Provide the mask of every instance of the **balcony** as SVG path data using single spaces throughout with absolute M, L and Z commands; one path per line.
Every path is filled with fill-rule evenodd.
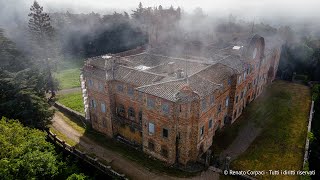
M 115 121 L 119 122 L 121 124 L 128 125 L 139 131 L 142 131 L 142 125 L 139 123 L 135 121 L 134 122 L 134 118 L 131 118 L 129 119 L 118 114 L 117 114 L 115 118 Z

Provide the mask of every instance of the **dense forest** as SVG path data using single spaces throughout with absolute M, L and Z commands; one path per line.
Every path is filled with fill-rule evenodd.
M 265 36 L 277 35 L 284 41 L 278 73 L 278 78 L 289 80 L 293 78 L 305 81 L 320 81 L 320 41 L 318 37 L 299 34 L 288 26 L 274 27 L 268 24 L 247 22 L 238 19 L 231 15 L 224 20 L 214 21 L 198 7 L 193 14 L 184 14 L 179 7 L 175 8 L 171 7 L 166 9 L 161 6 L 155 7 L 143 7 L 141 2 L 137 8 L 130 13 L 126 12 L 101 15 L 97 13 L 81 14 L 66 12 L 53 13 L 45 12 L 39 3 L 34 2 L 30 8 L 29 21 L 22 24 L 21 33 L 25 38 L 15 42 L 6 36 L 5 27 L 0 27 L 0 133 L 0 179 L 84 179 L 88 178 L 85 174 L 81 174 L 79 167 L 72 165 L 73 162 L 63 157 L 57 152 L 53 145 L 46 141 L 44 130 L 49 125 L 54 114 L 54 110 L 49 107 L 59 86 L 53 74 L 59 61 L 65 61 L 70 57 L 84 61 L 80 57 L 85 58 L 110 53 L 117 53 L 155 42 L 160 42 L 179 37 L 184 39 L 188 33 L 188 40 L 200 40 L 207 43 L 215 40 L 215 33 L 222 32 L 234 34 L 244 32 L 258 33 Z M 316 103 L 315 108 L 316 112 L 313 127 L 314 137 L 320 137 L 319 114 L 319 97 L 320 91 L 319 86 L 315 86 L 313 90 Z M 316 168 L 315 165 L 319 163 L 319 139 L 315 138 L 311 146 L 312 150 L 310 164 L 310 168 Z

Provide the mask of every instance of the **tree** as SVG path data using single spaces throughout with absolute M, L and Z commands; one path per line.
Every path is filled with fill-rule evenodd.
M 24 127 L 16 120 L 10 120 L 6 118 L 2 118 L 0 121 L 0 166 L 0 179 L 6 180 L 13 179 L 52 179 L 58 172 L 59 165 L 59 161 L 55 152 L 53 145 L 46 141 L 46 134 L 38 130 Z
M 2 29 L 0 29 L 0 68 L 2 68 L 12 72 L 14 71 L 18 71 L 26 68 L 30 62 L 30 61 L 23 56 L 17 49 L 15 44 L 7 38 L 4 35 L 4 33 Z
M 45 80 L 43 75 L 38 72 L 34 69 L 28 69 L 21 71 L 17 73 L 11 73 L 0 69 L 0 117 L 4 116 L 16 119 L 20 119 L 21 123 L 28 126 L 42 129 L 46 127 L 50 122 L 52 118 L 53 114 L 53 110 L 49 109 L 49 105 L 46 100 L 43 85 Z
M 48 84 L 47 90 L 51 90 L 51 97 L 50 99 L 54 97 L 55 96 L 55 92 L 57 89 L 52 74 L 52 70 L 49 60 L 50 62 L 50 57 L 54 56 L 54 30 L 50 23 L 50 18 L 48 14 L 44 12 L 43 11 L 43 7 L 40 6 L 37 1 L 34 1 L 33 5 L 31 6 L 30 11 L 31 11 L 28 16 L 30 17 L 28 25 L 31 35 L 33 43 L 34 53 L 35 58 L 40 60 L 40 63 L 44 65 L 45 72 L 47 73 L 47 86 Z
M 0 44 L 1 48 L 0 53 L 0 117 L 5 116 L 11 118 L 19 119 L 24 124 L 32 127 L 43 128 L 48 124 L 49 124 L 53 114 L 53 110 L 49 110 L 49 106 L 45 97 L 46 81 L 44 73 L 39 70 L 29 59 L 22 55 L 21 51 L 18 51 L 14 43 L 12 42 L 1 33 L 0 34 Z

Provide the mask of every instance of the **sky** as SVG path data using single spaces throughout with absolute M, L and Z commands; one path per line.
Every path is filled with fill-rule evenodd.
M 307 22 L 317 24 L 320 19 L 320 13 L 317 12 L 320 7 L 320 0 L 37 0 L 43 6 L 46 12 L 63 12 L 84 13 L 97 12 L 101 14 L 107 14 L 116 11 L 121 12 L 126 11 L 131 15 L 132 10 L 136 8 L 141 1 L 144 7 L 152 7 L 161 5 L 169 8 L 171 4 L 175 7 L 181 7 L 184 12 L 192 13 L 195 8 L 200 7 L 208 15 L 213 17 L 217 16 L 224 17 L 228 17 L 229 14 L 232 14 L 243 20 L 260 22 L 262 21 L 274 25 L 283 24 L 284 20 L 289 25 L 297 22 L 302 23 Z M 30 7 L 34 0 L 0 0 L 0 27 L 10 23 L 10 21 L 20 19 L 26 20 L 28 19 L 27 15 Z

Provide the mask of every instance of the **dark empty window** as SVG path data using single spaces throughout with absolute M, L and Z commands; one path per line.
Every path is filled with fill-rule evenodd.
M 121 103 L 118 108 L 118 111 L 120 115 L 124 115 L 125 114 L 125 110 L 123 105 Z
M 128 116 L 131 117 L 135 117 L 135 112 L 133 108 L 131 106 L 128 110 Z
M 166 147 L 161 147 L 161 155 L 166 158 L 168 157 L 168 151 Z
M 155 146 L 153 142 L 151 141 L 149 141 L 148 144 L 148 149 L 152 151 L 156 150 L 155 149 Z
M 244 95 L 244 91 L 242 91 L 241 94 L 241 99 L 242 99 Z
M 102 125 L 103 127 L 107 127 L 106 120 L 106 118 L 103 118 L 102 121 Z
M 204 127 L 203 125 L 200 129 L 200 136 L 203 136 L 204 132 Z
M 221 111 L 221 103 L 218 107 L 218 113 L 222 112 Z
M 168 137 L 168 129 L 163 128 L 163 137 L 166 138 Z
M 236 96 L 236 103 L 238 103 L 238 96 Z
M 142 124 L 142 111 L 139 111 L 139 123 Z

